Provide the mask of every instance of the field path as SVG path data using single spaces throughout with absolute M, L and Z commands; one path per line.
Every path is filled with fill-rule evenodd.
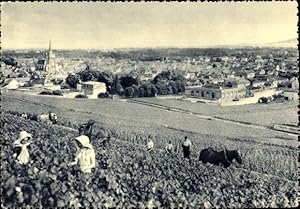
M 211 120 L 219 121 L 227 123 L 254 128 L 258 129 L 271 130 L 278 132 L 285 133 L 287 133 L 283 131 L 275 130 L 268 126 L 261 125 L 245 122 L 228 119 L 223 118 L 216 116 L 211 116 L 193 112 L 191 111 L 181 109 L 177 108 L 170 107 L 162 105 L 152 103 L 148 102 L 134 100 L 128 99 L 127 102 L 130 102 L 139 104 L 153 107 L 163 109 L 169 111 L 178 112 L 193 115 L 204 119 Z M 298 135 L 293 133 L 289 133 L 287 134 L 295 138 L 296 139 Z

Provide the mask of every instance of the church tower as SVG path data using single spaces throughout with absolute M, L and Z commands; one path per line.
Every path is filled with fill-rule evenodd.
M 52 50 L 51 45 L 51 39 L 49 42 L 49 49 L 47 54 L 46 67 L 46 72 L 49 72 L 47 73 L 52 74 L 56 72 L 56 68 L 55 55 Z
M 44 82 L 44 85 L 50 83 L 51 77 L 52 79 L 53 75 L 55 75 L 57 70 L 56 68 L 56 64 L 55 55 L 52 50 L 51 43 L 51 39 L 49 42 L 49 49 L 46 55 L 46 59 L 45 62 L 46 60 L 45 70 L 46 74 Z

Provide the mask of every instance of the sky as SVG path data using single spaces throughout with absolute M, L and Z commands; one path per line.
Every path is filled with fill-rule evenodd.
M 55 2 L 25 2 L 13 2 L 1 3 L 1 36 L 1 45 L 3 49 L 46 49 L 50 39 L 54 49 L 101 49 L 155 47 L 200 47 L 220 45 L 253 44 L 260 44 L 281 41 L 297 37 L 297 2 L 287 2 L 182 2 L 164 3 L 156 2 L 148 3 L 120 2 L 116 3 L 106 2 Z

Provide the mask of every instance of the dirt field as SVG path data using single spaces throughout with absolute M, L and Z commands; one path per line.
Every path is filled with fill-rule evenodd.
M 13 93 L 8 93 L 4 98 L 3 105 L 4 109 L 22 112 L 26 112 L 41 113 L 51 111 L 56 112 L 60 118 L 70 121 L 81 122 L 85 122 L 89 119 L 94 119 L 106 126 L 120 126 L 133 127 L 137 130 L 139 127 L 143 129 L 164 128 L 179 130 L 185 132 L 191 132 L 212 137 L 217 139 L 232 138 L 270 143 L 293 146 L 297 146 L 297 142 L 295 138 L 285 133 L 279 132 L 273 130 L 231 123 L 225 123 L 222 121 L 211 120 L 192 115 L 176 112 L 167 111 L 162 109 L 122 101 L 112 100 L 96 100 L 76 99 L 54 98 L 39 96 L 32 96 Z M 211 111 L 211 114 L 215 113 L 222 114 L 229 113 L 230 109 L 226 108 L 221 110 L 213 106 L 210 107 L 204 106 Z
M 267 126 L 271 126 L 275 123 L 279 123 L 298 124 L 297 109 L 298 102 L 275 103 L 266 105 L 262 104 L 255 104 L 239 106 L 229 106 L 221 107 L 217 105 L 211 104 L 194 103 L 190 102 L 172 99 L 143 98 L 138 98 L 133 100 L 146 102 L 154 104 L 162 105 L 168 107 L 181 109 L 200 114 L 234 120 L 244 122 Z

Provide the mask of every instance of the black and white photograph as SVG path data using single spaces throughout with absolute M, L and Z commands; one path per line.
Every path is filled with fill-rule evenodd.
M 30 2 L 1 2 L 0 140 L 1 144 L 1 208 L 111 208 L 126 209 L 181 208 L 185 209 L 204 208 L 294 208 L 299 206 L 299 173 L 298 168 L 300 127 L 298 118 L 299 96 L 298 1 L 249 1 L 229 2 L 225 1 L 181 2 L 154 1 L 142 2 L 52 1 Z

